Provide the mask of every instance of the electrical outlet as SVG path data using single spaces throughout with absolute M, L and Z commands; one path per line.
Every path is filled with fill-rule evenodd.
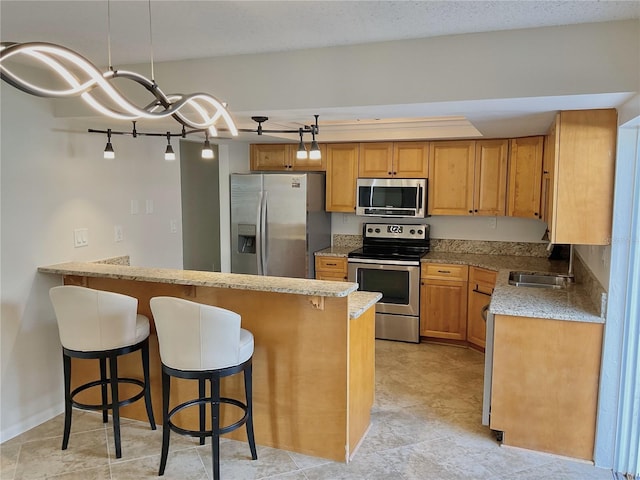
M 74 246 L 75 248 L 88 246 L 88 229 L 86 228 L 74 229 Z
M 117 242 L 122 242 L 123 240 L 123 230 L 121 225 L 115 225 L 114 228 L 114 241 Z
M 170 233 L 177 233 L 177 222 L 175 219 L 171 219 L 170 222 Z
M 153 200 L 146 200 L 145 205 L 145 210 L 146 214 L 153 214 L 154 207 L 154 203 Z
M 497 221 L 496 217 L 491 217 L 487 219 L 487 224 L 488 228 L 492 229 L 496 229 L 497 225 Z
M 137 215 L 139 212 L 139 205 L 138 200 L 131 200 L 131 202 L 130 213 L 133 215 Z

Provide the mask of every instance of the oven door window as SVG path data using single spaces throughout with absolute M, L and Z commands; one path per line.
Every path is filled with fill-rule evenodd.
M 371 269 L 359 267 L 357 273 L 357 280 L 360 290 L 375 292 L 380 292 L 383 296 L 380 302 L 390 304 L 408 305 L 410 302 L 409 296 L 410 292 L 410 275 L 409 271 L 403 270 L 393 270 Z

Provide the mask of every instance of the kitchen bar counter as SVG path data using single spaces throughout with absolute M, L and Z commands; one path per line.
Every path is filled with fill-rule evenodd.
M 241 314 L 242 326 L 253 333 L 255 342 L 253 369 L 254 426 L 257 444 L 344 462 L 351 458 L 369 428 L 375 388 L 374 329 L 375 304 L 382 296 L 374 292 L 358 292 L 355 283 L 137 267 L 99 263 L 71 262 L 38 268 L 39 273 L 62 275 L 64 283 L 126 294 L 138 298 L 138 311 L 152 319 L 152 332 L 150 336 L 152 403 L 157 416 L 161 409 L 160 357 L 149 301 L 153 296 L 172 296 L 229 309 Z M 90 362 L 73 362 L 73 386 L 99 377 L 97 366 Z M 197 397 L 197 383 L 177 379 L 174 402 L 184 401 Z M 242 378 L 224 378 L 222 385 L 223 396 L 243 398 Z M 139 357 L 129 359 L 126 355 L 118 365 L 124 376 L 140 377 Z M 142 420 L 146 418 L 144 404 L 137 402 L 121 409 L 122 416 Z M 197 409 L 187 409 L 183 417 L 185 428 L 197 427 Z M 227 435 L 238 440 L 247 440 L 243 428 Z M 234 412 L 223 413 L 228 424 Z

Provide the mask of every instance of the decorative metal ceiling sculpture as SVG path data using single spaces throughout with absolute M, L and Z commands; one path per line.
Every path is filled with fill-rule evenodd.
M 29 94 L 52 98 L 81 97 L 88 105 L 101 114 L 118 120 L 162 119 L 171 116 L 184 127 L 199 130 L 207 129 L 211 136 L 217 136 L 216 124 L 222 120 L 224 129 L 236 137 L 238 133 L 236 126 L 224 103 L 206 93 L 182 94 L 165 94 L 154 81 L 134 72 L 110 69 L 103 73 L 94 65 L 81 55 L 65 47 L 45 42 L 13 43 L 4 41 L 0 45 L 0 76 L 4 81 Z M 62 87 L 58 89 L 47 88 L 28 81 L 9 70 L 5 61 L 14 56 L 18 61 L 21 56 L 35 61 L 57 76 L 62 82 Z M 113 85 L 113 80 L 118 78 L 127 79 L 142 86 L 153 95 L 153 101 L 144 107 L 140 107 L 131 102 Z

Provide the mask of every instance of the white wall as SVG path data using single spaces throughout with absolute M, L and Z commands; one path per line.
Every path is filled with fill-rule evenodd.
M 181 268 L 181 233 L 170 234 L 169 219 L 176 219 L 180 227 L 180 193 L 179 162 L 164 162 L 163 144 L 145 138 L 113 137 L 116 160 L 105 161 L 101 155 L 107 140 L 102 136 L 85 134 L 87 126 L 53 118 L 48 100 L 27 95 L 3 83 L 0 90 L 1 104 L 1 263 L 1 315 L 0 438 L 4 440 L 51 417 L 62 410 L 62 368 L 57 328 L 47 289 L 62 282 L 59 277 L 36 273 L 38 266 L 76 260 L 92 260 L 128 254 L 135 265 Z M 89 246 L 80 248 L 73 247 L 74 228 L 89 228 Z M 114 225 L 123 226 L 124 242 L 114 243 Z M 139 215 L 130 215 L 131 200 L 139 201 Z M 145 202 L 153 199 L 154 213 L 145 215 Z

